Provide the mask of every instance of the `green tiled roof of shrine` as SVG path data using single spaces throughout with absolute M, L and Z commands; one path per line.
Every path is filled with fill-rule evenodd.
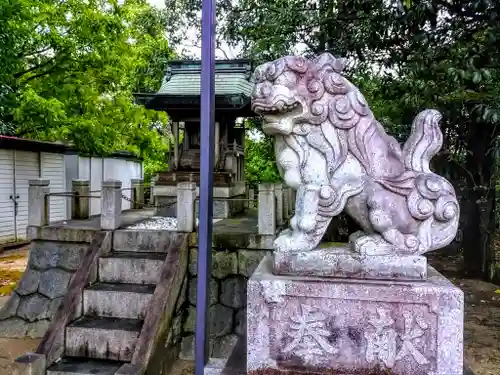
M 215 95 L 243 95 L 249 98 L 253 88 L 253 85 L 250 80 L 252 71 L 252 67 L 249 60 L 217 60 L 215 68 Z M 162 85 L 157 94 L 175 95 L 184 96 L 200 96 L 201 67 L 200 61 L 173 61 L 168 64 L 166 73 L 164 77 Z

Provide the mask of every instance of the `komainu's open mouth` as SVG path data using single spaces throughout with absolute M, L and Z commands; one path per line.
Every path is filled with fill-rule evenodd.
M 285 113 L 295 109 L 300 105 L 298 102 L 291 103 L 289 104 L 282 100 L 280 100 L 273 104 L 269 104 L 257 101 L 253 103 L 252 108 L 255 113 L 260 115 L 273 114 Z

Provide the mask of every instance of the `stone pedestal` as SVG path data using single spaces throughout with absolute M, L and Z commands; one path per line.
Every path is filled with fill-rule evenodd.
M 311 277 L 303 276 L 282 276 L 273 274 L 273 256 L 266 256 L 248 282 L 247 323 L 247 374 L 279 373 L 289 371 L 351 375 L 357 374 L 426 375 L 463 375 L 463 293 L 434 269 L 428 265 L 425 280 L 385 280 Z

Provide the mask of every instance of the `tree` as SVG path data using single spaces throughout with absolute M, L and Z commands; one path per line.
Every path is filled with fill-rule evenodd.
M 260 183 L 276 182 L 280 180 L 280 177 L 275 160 L 274 147 L 272 138 L 266 135 L 260 131 L 260 121 L 257 119 L 247 119 L 245 123 L 246 130 L 245 145 L 245 179 L 253 188 L 257 188 Z
M 72 144 L 81 152 L 103 155 L 119 150 L 127 150 L 156 163 L 162 159 L 168 143 L 158 130 L 166 126 L 167 119 L 165 115 L 134 104 L 132 94 L 136 91 L 155 91 L 160 85 L 166 60 L 174 56 L 165 36 L 165 14 L 147 4 L 146 0 L 128 0 L 121 2 L 114 0 L 68 0 L 60 3 L 47 0 L 14 0 L 1 3 L 0 54 L 2 58 L 0 69 L 0 132 L 46 140 L 57 140 Z
M 258 60 L 269 60 L 292 52 L 298 43 L 306 54 L 327 51 L 349 57 L 351 73 L 367 95 L 376 115 L 390 125 L 390 130 L 401 139 L 405 139 L 413 117 L 421 110 L 427 107 L 438 108 L 444 115 L 442 127 L 445 138 L 445 147 L 435 162 L 436 169 L 452 180 L 461 196 L 464 221 L 462 225 L 465 266 L 471 274 L 492 278 L 495 272 L 494 253 L 490 244 L 494 226 L 496 167 L 497 163 L 500 113 L 499 93 L 500 81 L 499 60 L 500 4 L 489 0 L 467 1 L 462 0 L 398 1 L 360 1 L 342 2 L 334 0 L 318 2 L 298 0 L 279 2 L 240 0 L 231 10 L 225 28 L 225 36 L 235 43 L 242 43 L 246 54 L 253 56 Z

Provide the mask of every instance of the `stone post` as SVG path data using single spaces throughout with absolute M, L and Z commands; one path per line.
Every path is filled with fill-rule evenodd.
M 90 186 L 89 180 L 80 179 L 72 180 L 72 191 L 74 194 L 72 198 L 71 215 L 71 219 L 88 219 L 90 214 L 89 204 Z
M 258 234 L 263 235 L 276 235 L 276 213 L 275 190 L 275 185 L 271 183 L 266 183 L 264 184 L 259 184 L 258 203 Z
M 184 232 L 193 232 L 195 228 L 195 210 L 196 188 L 196 184 L 192 182 L 184 182 L 177 184 L 177 231 Z
M 283 189 L 283 214 L 284 220 L 287 220 L 289 217 L 289 207 L 290 203 L 289 198 L 289 192 L 290 188 L 286 186 L 284 186 Z
M 288 195 L 288 215 L 290 218 L 293 214 L 295 206 L 295 201 L 294 188 L 293 190 L 290 186 L 287 193 Z
M 291 209 L 290 215 L 292 216 L 294 214 L 296 202 L 296 190 L 294 189 L 290 189 L 290 201 L 293 203 L 290 206 L 290 211 Z
M 283 199 L 283 184 L 281 183 L 275 183 L 276 208 L 276 225 L 281 226 L 284 224 L 284 220 Z
M 255 206 L 255 201 L 254 203 L 255 197 L 255 193 L 254 189 L 249 189 L 248 192 L 248 199 L 250 199 L 249 203 L 249 207 L 252 208 L 256 207 Z
M 170 170 L 176 170 L 179 163 L 179 123 L 174 121 L 173 126 L 173 133 L 174 139 L 173 143 L 174 151 L 174 164 Z
M 28 199 L 28 226 L 43 226 L 48 225 L 50 220 L 49 215 L 49 198 L 47 195 L 50 191 L 50 186 L 49 188 L 50 181 L 46 179 L 35 179 L 29 180 Z
M 144 208 L 144 183 L 143 179 L 138 178 L 134 178 L 132 179 L 131 180 L 131 190 L 132 206 L 131 208 L 135 209 L 139 209 Z
M 219 165 L 220 151 L 220 126 L 219 122 L 215 122 L 214 133 L 214 160 L 215 166 Z
M 122 196 L 121 188 L 122 186 L 122 182 L 117 180 L 107 180 L 102 182 L 101 199 L 101 229 L 108 230 L 113 230 L 119 228 L 121 224 Z

